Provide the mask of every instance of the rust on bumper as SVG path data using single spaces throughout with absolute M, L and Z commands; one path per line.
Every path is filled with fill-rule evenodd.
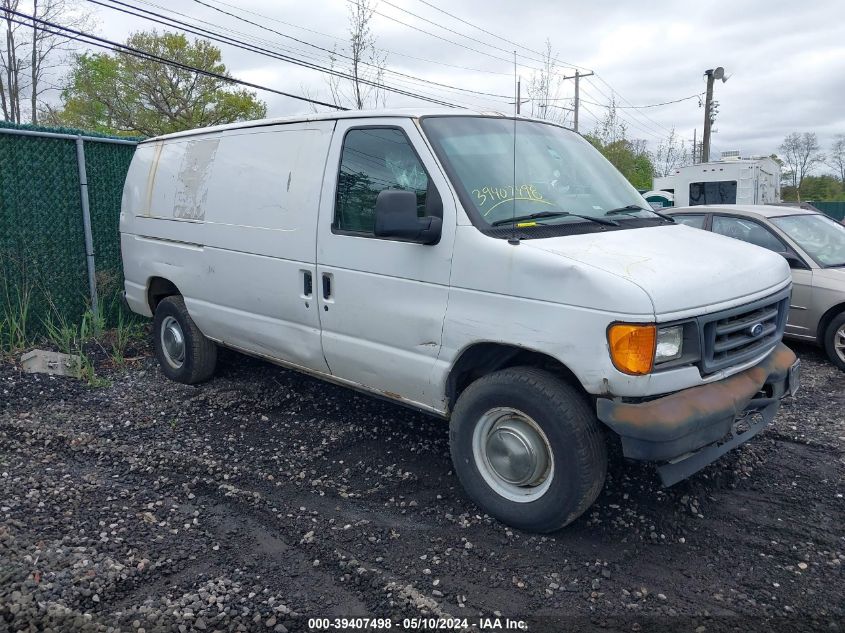
M 781 343 L 760 363 L 729 378 L 716 382 L 695 387 L 660 398 L 640 403 L 623 403 L 604 398 L 597 399 L 597 412 L 599 419 L 622 437 L 624 455 L 635 459 L 654 460 L 670 460 L 717 441 L 729 433 L 736 420 L 751 408 L 755 408 L 752 402 L 765 385 L 771 385 L 773 403 L 770 408 L 772 417 L 777 408 L 777 402 L 785 393 L 790 369 L 796 361 L 796 356 L 790 349 Z

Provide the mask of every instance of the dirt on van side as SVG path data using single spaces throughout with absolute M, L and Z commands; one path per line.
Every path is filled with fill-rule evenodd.
M 166 381 L 148 353 L 125 369 L 110 368 L 102 358 L 98 369 L 112 384 L 94 389 L 74 379 L 23 374 L 13 363 L 0 364 L 0 631 L 324 631 L 308 619 L 333 618 L 391 618 L 392 629 L 410 630 L 415 618 L 452 616 L 476 630 L 599 631 L 845 630 L 845 378 L 812 347 L 797 347 L 803 366 L 803 391 L 784 405 L 773 427 L 689 480 L 663 490 L 649 467 L 626 462 L 614 451 L 605 488 L 595 506 L 571 527 L 544 537 L 513 530 L 480 513 L 464 496 L 449 462 L 447 423 L 234 353 L 222 353 L 216 378 L 194 388 Z M 385 630 L 360 619 L 345 629 Z

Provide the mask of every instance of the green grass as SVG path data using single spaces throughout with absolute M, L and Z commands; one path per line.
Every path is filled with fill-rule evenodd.
M 6 276 L 2 276 L 2 294 L 0 294 L 0 302 L 2 306 L 0 313 L 0 356 L 18 353 L 27 347 L 31 342 L 31 337 L 28 331 L 28 326 L 32 301 L 32 287 L 26 283 L 15 286 L 11 288 Z
M 127 311 L 122 302 L 122 278 L 113 271 L 101 271 L 98 275 L 99 304 L 95 312 L 90 307 L 79 317 L 69 319 L 57 305 L 46 284 L 39 281 L 41 277 L 28 268 L 26 263 L 9 256 L 0 257 L 0 360 L 16 358 L 23 352 L 46 342 L 59 351 L 80 357 L 79 376 L 93 387 L 104 386 L 108 382 L 97 375 L 92 352 L 99 356 L 99 350 L 118 368 L 126 367 L 128 348 L 145 336 L 145 319 Z

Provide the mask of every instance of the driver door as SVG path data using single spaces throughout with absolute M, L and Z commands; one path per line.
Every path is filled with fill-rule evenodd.
M 456 206 L 445 179 L 411 118 L 380 118 L 368 125 L 353 119 L 339 120 L 330 149 L 320 207 L 317 246 L 317 285 L 324 355 L 333 375 L 395 399 L 411 401 L 434 408 L 442 408 L 440 389 L 431 378 L 441 347 L 441 335 L 446 312 L 456 219 Z M 442 233 L 438 244 L 426 245 L 373 235 L 375 203 L 379 192 L 386 189 L 415 190 L 422 214 L 429 196 L 439 195 L 442 201 Z

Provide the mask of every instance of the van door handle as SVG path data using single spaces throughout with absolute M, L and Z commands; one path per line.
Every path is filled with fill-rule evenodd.
M 331 297 L 332 293 L 331 282 L 331 276 L 323 272 L 322 279 L 322 284 L 323 298 L 327 300 Z
M 303 293 L 306 298 L 311 298 L 313 291 L 313 286 L 312 273 L 309 271 L 303 271 Z

